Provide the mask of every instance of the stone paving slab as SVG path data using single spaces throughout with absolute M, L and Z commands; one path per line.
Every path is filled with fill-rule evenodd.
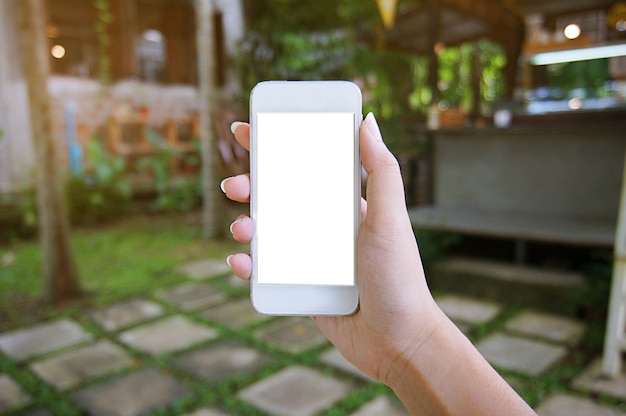
M 602 371 L 602 360 L 599 359 L 594 361 L 591 365 L 581 376 L 574 380 L 573 387 L 579 389 L 607 395 L 626 400 L 626 373 L 623 371 L 617 378 L 613 379 L 603 376 Z
M 147 300 L 139 299 L 135 299 L 109 306 L 99 310 L 93 311 L 90 315 L 91 319 L 108 331 L 115 331 L 139 324 L 163 315 L 164 311 L 161 305 Z
M 323 345 L 328 342 L 327 340 L 310 318 L 302 317 L 283 318 L 282 319 L 263 327 L 256 331 L 255 338 L 284 350 L 294 353 L 298 353 L 311 348 Z
M 585 325 L 578 321 L 568 318 L 539 312 L 533 311 L 523 311 L 506 323 L 507 330 L 527 335 L 540 337 L 552 341 L 560 343 L 564 343 L 572 346 L 577 344 L 583 336 L 585 329 Z
M 438 305 L 448 317 L 454 321 L 459 321 L 472 324 L 477 324 L 484 323 L 496 317 L 502 311 L 502 306 L 491 302 L 482 301 L 453 295 L 447 295 L 435 299 Z
M 190 283 L 175 287 L 170 289 L 157 291 L 156 296 L 172 304 L 182 311 L 191 311 L 212 306 L 223 303 L 227 299 L 227 295 L 211 285 L 204 283 Z
M 626 413 L 596 403 L 589 399 L 581 398 L 574 396 L 562 394 L 557 394 L 550 397 L 540 404 L 536 411 L 539 416 L 626 416 Z
M 29 328 L 16 330 L 3 333 L 0 337 L 0 349 L 8 355 L 17 359 L 23 360 L 91 340 L 92 336 L 85 331 L 82 327 L 72 320 L 66 319 L 61 319 L 50 322 L 42 323 Z
M 226 341 L 198 350 L 184 354 L 174 360 L 175 363 L 183 369 L 201 379 L 210 383 L 219 383 L 230 377 L 254 372 L 273 360 L 271 356 L 250 347 L 240 342 L 232 341 Z
M 3 412 L 13 410 L 23 406 L 30 402 L 30 397 L 25 393 L 20 385 L 7 375 L 0 374 L 0 412 Z
M 227 273 L 231 271 L 230 267 L 226 263 L 225 259 L 205 259 L 203 260 L 189 262 L 177 267 L 177 271 L 184 274 L 189 278 L 197 280 L 205 279 Z
M 477 347 L 480 352 L 492 365 L 506 369 L 517 371 L 521 373 L 533 376 L 538 376 L 565 357 L 567 353 L 567 349 L 563 347 L 552 345 L 537 341 L 515 337 L 500 333 L 496 333 L 478 342 Z
M 379 416 L 383 415 L 388 416 L 406 416 L 410 415 L 401 403 L 392 400 L 385 396 L 380 396 L 375 399 L 365 404 L 350 416 Z
M 351 392 L 351 386 L 341 381 L 324 375 L 312 369 L 296 365 L 287 368 L 246 388 L 239 393 L 239 397 L 256 407 L 269 413 L 281 416 L 311 416 L 331 406 Z
M 140 415 L 145 413 L 171 404 L 177 400 L 188 397 L 192 394 L 190 390 L 172 377 L 161 373 L 154 369 L 144 369 L 106 383 L 81 390 L 72 395 L 74 401 L 90 415 L 95 416 L 109 416 L 113 415 L 128 416 Z
M 320 356 L 320 361 L 323 363 L 347 373 L 357 377 L 366 381 L 376 381 L 375 379 L 369 376 L 363 372 L 347 360 L 343 356 L 336 348 L 332 348 Z
M 147 324 L 121 333 L 119 337 L 120 341 L 125 344 L 154 355 L 173 352 L 185 349 L 197 343 L 210 340 L 215 338 L 219 335 L 216 330 L 191 321 L 187 318 L 182 316 L 175 316 L 153 323 Z
M 117 346 L 107 341 L 101 341 L 94 344 L 31 364 L 31 369 L 45 381 L 60 390 L 68 389 L 90 380 L 129 367 L 134 362 L 127 353 Z
M 252 306 L 249 298 L 245 298 L 243 299 L 231 300 L 221 305 L 216 306 L 200 313 L 200 315 L 207 318 L 215 321 L 232 328 L 239 329 L 261 322 L 268 319 L 268 316 L 256 312 Z
M 250 282 L 251 281 L 242 279 L 233 274 L 232 274 L 227 277 L 226 281 L 230 286 L 243 289 L 249 289 L 250 287 Z

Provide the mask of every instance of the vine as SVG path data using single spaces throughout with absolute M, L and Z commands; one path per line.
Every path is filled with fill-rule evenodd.
M 109 50 L 112 41 L 109 29 L 110 24 L 114 21 L 114 17 L 111 11 L 111 5 L 110 0 L 93 0 L 93 5 L 98 13 L 98 19 L 94 29 L 97 36 L 99 55 L 97 67 L 98 71 L 98 78 L 102 84 L 107 84 L 112 80 L 111 69 L 111 60 Z

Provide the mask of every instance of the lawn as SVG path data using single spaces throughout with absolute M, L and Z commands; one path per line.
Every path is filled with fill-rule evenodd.
M 229 238 L 219 241 L 206 241 L 201 238 L 199 213 L 135 216 L 102 226 L 73 230 L 72 244 L 82 286 L 89 295 L 80 303 L 63 309 L 69 309 L 106 304 L 135 295 L 150 292 L 153 288 L 171 286 L 180 281 L 181 276 L 176 273 L 175 267 L 187 261 L 205 258 L 224 258 L 234 251 L 247 249 Z M 41 274 L 41 252 L 37 241 L 20 241 L 7 246 L 0 246 L 0 330 L 37 320 L 52 313 L 63 313 L 53 311 L 41 302 L 44 284 Z

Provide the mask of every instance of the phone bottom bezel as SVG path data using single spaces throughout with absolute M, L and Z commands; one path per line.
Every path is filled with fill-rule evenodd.
M 353 314 L 358 308 L 358 290 L 356 286 L 299 285 L 278 285 L 253 283 L 251 289 L 251 297 L 252 305 L 257 312 L 267 315 L 278 316 L 316 316 L 329 315 L 336 316 Z

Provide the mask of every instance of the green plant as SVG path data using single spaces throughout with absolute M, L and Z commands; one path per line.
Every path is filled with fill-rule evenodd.
M 94 0 L 92 4 L 97 11 L 98 20 L 94 28 L 96 35 L 99 49 L 98 68 L 98 75 L 99 81 L 103 84 L 108 84 L 111 80 L 111 61 L 109 48 L 111 44 L 111 37 L 109 33 L 109 25 L 113 22 L 114 17 L 110 10 L 111 8 L 110 0 Z
M 144 134 L 146 138 L 157 151 L 155 154 L 142 157 L 138 163 L 138 170 L 149 173 L 154 177 L 154 184 L 157 196 L 151 207 L 155 211 L 169 211 L 174 210 L 187 211 L 197 206 L 201 198 L 201 190 L 199 176 L 195 175 L 187 177 L 173 178 L 171 166 L 175 159 L 183 159 L 187 165 L 197 165 L 199 161 L 196 155 L 199 151 L 193 154 L 185 154 L 168 145 L 157 133 L 151 130 L 146 130 Z
M 611 253 L 598 250 L 592 253 L 590 262 L 584 268 L 585 273 L 589 278 L 586 283 L 586 289 L 584 294 L 582 294 L 578 302 L 585 307 L 594 308 L 598 308 L 605 311 L 607 307 L 610 293 L 613 264 Z
M 21 237 L 29 238 L 35 236 L 37 232 L 37 209 L 36 194 L 35 189 L 31 188 L 12 194 L 4 194 L 0 195 L 0 243 L 7 243 Z
M 68 179 L 66 190 L 68 197 L 70 218 L 73 222 L 78 223 L 92 222 L 106 220 L 122 214 L 127 210 L 131 192 L 130 182 L 125 178 L 126 166 L 125 161 L 121 157 L 108 154 L 99 140 L 93 138 L 87 144 L 88 164 L 84 173 L 71 175 Z

